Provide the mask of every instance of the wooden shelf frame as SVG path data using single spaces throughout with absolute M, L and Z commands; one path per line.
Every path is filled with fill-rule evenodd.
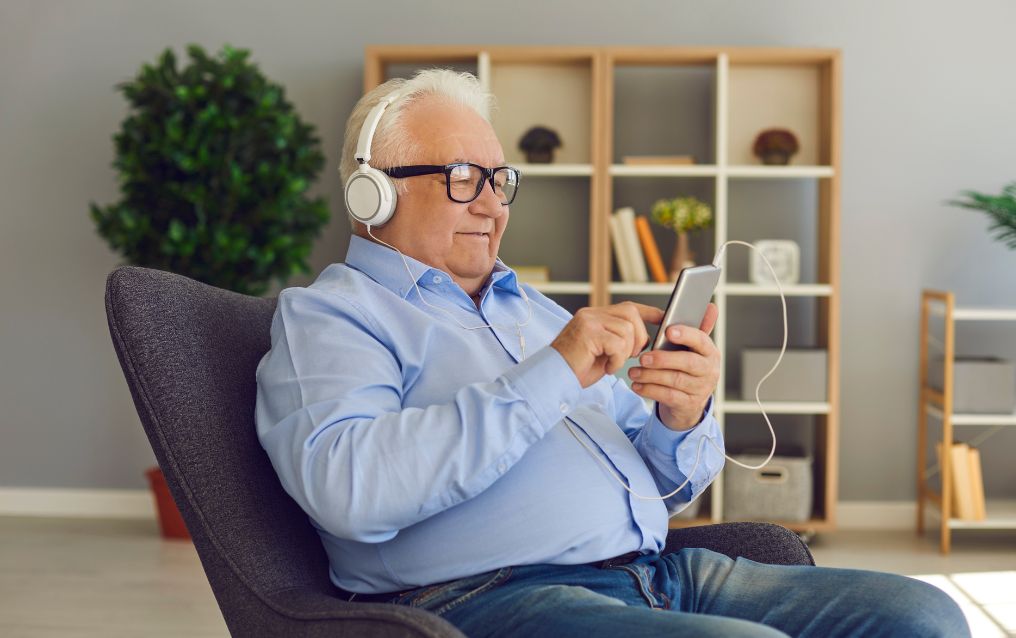
M 736 47 L 591 47 L 471 46 L 368 46 L 365 51 L 364 91 L 372 90 L 386 79 L 386 68 L 392 64 L 475 64 L 482 81 L 494 64 L 575 64 L 591 69 L 591 99 L 590 162 L 586 164 L 522 166 L 523 179 L 589 178 L 589 281 L 551 282 L 534 286 L 547 294 L 589 295 L 589 306 L 609 305 L 612 295 L 670 295 L 671 285 L 611 282 L 612 254 L 608 221 L 613 208 L 613 181 L 642 177 L 702 177 L 715 181 L 715 245 L 728 240 L 728 193 L 731 179 L 814 179 L 818 181 L 817 282 L 785 287 L 785 294 L 817 298 L 817 346 L 827 349 L 829 361 L 827 399 L 822 405 L 785 405 L 791 413 L 816 415 L 815 460 L 815 517 L 807 522 L 782 524 L 801 532 L 835 530 L 838 494 L 840 318 L 841 56 L 839 49 L 819 49 Z M 624 66 L 703 66 L 715 69 L 714 163 L 705 165 L 634 166 L 613 163 L 614 82 L 615 69 Z M 818 72 L 818 166 L 729 165 L 728 161 L 729 91 L 730 67 L 755 66 L 813 67 Z M 718 347 L 725 353 L 728 298 L 777 294 L 774 287 L 727 281 L 724 272 L 714 299 L 721 312 L 713 336 Z M 753 402 L 725 401 L 724 382 L 716 389 L 715 414 L 722 429 L 726 413 L 749 413 L 758 409 Z M 722 474 L 712 490 L 710 522 L 722 521 Z M 682 527 L 697 521 L 679 521 Z
M 1016 503 L 993 501 L 986 521 L 969 521 L 952 518 L 952 454 L 942 454 L 939 460 L 939 472 L 941 479 L 941 493 L 927 484 L 931 474 L 928 469 L 928 415 L 942 421 L 942 441 L 952 441 L 955 426 L 1016 426 L 1016 414 L 955 414 L 953 406 L 955 349 L 955 325 L 957 321 L 1016 321 L 1016 308 L 957 307 L 953 292 L 926 289 L 922 292 L 921 313 L 917 461 L 917 511 L 916 530 L 918 535 L 924 535 L 928 503 L 939 511 L 940 549 L 944 556 L 951 552 L 951 529 L 1016 529 Z M 940 391 L 928 386 L 928 375 L 930 336 L 929 320 L 931 316 L 944 317 L 943 364 L 943 387 Z

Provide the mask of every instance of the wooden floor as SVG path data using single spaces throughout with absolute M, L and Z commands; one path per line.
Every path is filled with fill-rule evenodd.
M 0 636 L 7 638 L 119 638 L 224 637 L 229 636 L 191 543 L 160 540 L 153 522 L 0 517 Z M 909 532 L 841 532 L 819 535 L 810 546 L 820 566 L 879 570 L 908 575 L 949 574 L 1016 570 L 1016 532 L 956 531 L 951 556 L 941 557 L 935 537 L 919 538 Z

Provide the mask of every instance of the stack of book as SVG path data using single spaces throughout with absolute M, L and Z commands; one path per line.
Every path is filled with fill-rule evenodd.
M 643 216 L 636 217 L 633 208 L 628 207 L 620 209 L 610 216 L 610 234 L 616 260 L 623 283 L 647 283 L 651 274 L 655 283 L 666 283 L 668 279 L 658 247 L 654 239 L 648 219 Z
M 953 443 L 950 447 L 950 459 L 952 467 L 951 485 L 952 489 L 951 506 L 952 516 L 961 520 L 976 521 L 986 520 L 984 488 L 979 451 L 963 443 Z M 942 442 L 936 442 L 936 451 L 941 465 L 942 456 Z

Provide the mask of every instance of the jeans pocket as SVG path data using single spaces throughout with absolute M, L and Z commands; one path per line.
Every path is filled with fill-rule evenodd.
M 511 566 L 501 569 L 434 586 L 422 587 L 406 594 L 393 601 L 397 604 L 419 608 L 440 616 L 455 607 L 499 586 L 506 581 L 512 571 Z

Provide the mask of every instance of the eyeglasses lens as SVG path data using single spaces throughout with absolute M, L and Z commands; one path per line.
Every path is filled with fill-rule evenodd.
M 476 166 L 463 164 L 455 166 L 451 169 L 448 185 L 450 196 L 455 201 L 464 203 L 474 200 L 480 193 L 487 180 L 483 170 Z M 514 198 L 518 183 L 518 173 L 513 169 L 505 167 L 494 171 L 493 184 L 494 192 L 503 204 L 510 203 Z

